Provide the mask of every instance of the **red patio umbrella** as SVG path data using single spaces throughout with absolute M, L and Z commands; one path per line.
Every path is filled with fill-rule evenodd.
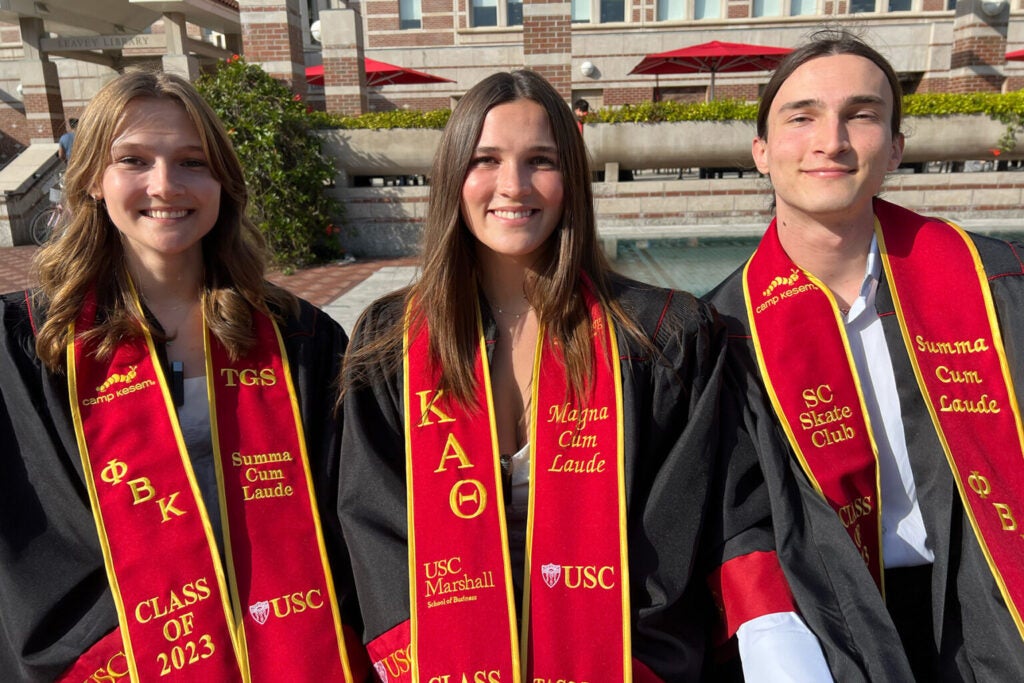
M 656 75 L 694 73 L 710 73 L 710 82 L 707 99 L 714 99 L 715 75 L 720 72 L 737 72 L 771 70 L 792 50 L 788 48 L 716 41 L 712 41 L 670 51 L 648 55 L 628 73 L 633 74 L 652 74 Z
M 322 64 L 320 65 L 308 66 L 305 70 L 306 79 L 308 84 L 311 85 L 324 86 L 324 68 Z
M 395 84 L 420 84 L 429 83 L 452 82 L 452 80 L 427 73 L 378 61 L 368 58 L 364 58 L 364 65 L 367 81 L 366 86 L 372 87 Z M 306 67 L 306 79 L 309 84 L 322 86 L 324 82 L 324 70 L 322 65 Z
M 1005 55 L 1006 60 L 1024 61 L 1024 49 L 1016 50 L 1017 51 L 1007 52 Z

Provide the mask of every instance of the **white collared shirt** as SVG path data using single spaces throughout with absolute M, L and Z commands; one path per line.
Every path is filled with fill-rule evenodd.
M 860 293 L 845 318 L 845 326 L 877 447 L 881 490 L 882 538 L 883 561 L 886 568 L 927 564 L 934 561 L 934 554 L 929 546 L 910 465 L 894 372 L 881 321 L 875 308 L 875 300 L 881 272 L 881 261 L 876 241 L 873 237 Z M 819 643 L 796 613 L 779 613 L 761 616 L 742 624 L 737 632 L 743 670 L 747 681 L 819 681 L 831 679 Z
M 888 568 L 927 564 L 934 562 L 934 554 L 929 545 L 916 492 L 916 486 L 910 464 L 893 367 L 880 318 L 875 310 L 875 300 L 881 272 L 881 261 L 876 240 L 873 236 L 867 262 L 865 276 L 859 296 L 852 304 L 845 323 L 851 351 L 860 381 L 878 452 L 881 487 L 882 547 L 884 565 Z

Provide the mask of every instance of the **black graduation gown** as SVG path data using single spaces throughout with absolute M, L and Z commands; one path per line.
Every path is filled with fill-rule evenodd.
M 879 592 L 836 514 L 812 487 L 791 450 L 764 392 L 751 343 L 740 268 L 707 296 L 729 325 L 730 348 L 726 390 L 735 409 L 723 411 L 735 421 L 736 440 L 728 452 L 746 467 L 752 450 L 759 456 L 761 472 L 747 472 L 752 481 L 762 475 L 767 482 L 779 556 L 803 616 L 820 640 L 836 681 L 913 681 L 900 640 Z M 921 623 L 918 628 L 932 632 L 939 655 L 939 681 L 1024 681 L 1024 643 L 1004 603 L 971 528 L 915 376 L 900 331 L 889 287 L 883 270 L 875 304 L 882 323 L 893 364 L 909 456 L 929 542 L 935 554 L 931 585 L 933 624 Z M 1024 388 L 1024 245 L 972 234 L 988 276 L 1017 397 Z M 950 286 L 951 300 L 929 303 L 949 307 L 955 317 L 955 283 Z M 810 340 L 792 340 L 799 345 Z
M 17 292 L 0 297 L 0 526 L 0 681 L 51 681 L 69 667 L 84 651 L 117 626 L 117 616 L 109 589 L 70 413 L 66 376 L 45 371 L 37 357 L 26 292 Z M 339 325 L 309 303 L 301 302 L 299 315 L 281 326 L 303 422 L 309 458 L 328 552 L 345 623 L 360 630 L 347 557 L 336 515 L 336 486 L 341 420 L 332 410 L 336 400 L 335 381 L 348 338 Z M 44 312 L 32 310 L 37 327 Z M 154 561 L 161 561 L 158 548 L 154 547 Z
M 699 680 L 707 664 L 705 643 L 710 604 L 703 574 L 696 569 L 698 540 L 711 485 L 712 459 L 716 447 L 719 388 L 724 354 L 724 330 L 708 308 L 689 295 L 616 278 L 612 295 L 662 353 L 658 360 L 620 331 L 618 336 L 623 388 L 624 459 L 631 589 L 633 655 L 666 681 Z M 366 630 L 364 640 L 369 642 L 410 618 L 401 362 L 396 372 L 378 368 L 378 376 L 366 386 L 347 392 L 344 404 L 340 513 L 349 547 Z M 362 347 L 403 315 L 401 300 L 390 296 L 370 306 L 353 335 L 353 348 Z M 493 320 L 486 320 L 485 336 L 492 341 L 497 333 Z

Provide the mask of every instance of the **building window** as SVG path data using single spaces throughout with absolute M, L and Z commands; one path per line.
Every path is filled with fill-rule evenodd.
M 411 29 L 420 29 L 422 25 L 421 16 L 421 0 L 399 0 L 399 15 L 400 29 L 404 30 Z
M 684 20 L 692 18 L 688 15 L 690 2 L 686 0 L 657 0 L 657 21 Z M 692 0 L 693 14 L 692 19 L 697 20 L 718 18 L 720 14 L 720 0 Z
M 782 12 L 782 0 L 754 0 L 753 7 L 753 16 L 757 17 L 774 16 L 780 16 Z
M 523 5 L 522 0 L 507 0 L 506 4 L 507 6 L 506 14 L 508 26 L 519 26 L 523 25 Z
M 522 0 L 472 0 L 471 7 L 471 26 L 476 27 L 520 26 L 523 22 Z M 503 22 L 499 22 L 499 18 L 503 18 Z
M 626 0 L 571 0 L 571 17 L 573 23 L 588 23 L 593 21 L 593 17 L 598 17 L 598 23 L 625 22 Z
M 600 0 L 600 19 L 601 23 L 623 22 L 625 19 L 625 0 Z
M 657 21 L 664 21 L 685 19 L 686 6 L 684 0 L 657 0 L 656 17 Z
M 816 0 L 754 0 L 753 7 L 753 16 L 757 17 L 780 16 L 791 16 L 812 15 L 816 13 Z M 853 4 L 859 0 L 851 0 Z
M 698 20 L 703 19 L 708 19 L 719 18 L 721 15 L 721 4 L 720 0 L 694 0 L 694 19 Z
M 571 0 L 571 21 L 574 23 L 579 23 L 590 22 L 591 18 L 591 0 Z
M 851 0 L 850 5 L 850 13 L 895 12 L 912 11 L 912 0 Z
M 472 0 L 472 25 L 475 27 L 498 26 L 497 0 Z

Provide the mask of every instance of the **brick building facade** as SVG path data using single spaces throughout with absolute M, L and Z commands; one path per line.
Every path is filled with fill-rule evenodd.
M 364 51 L 370 56 L 453 79 L 455 84 L 382 89 L 369 93 L 370 109 L 445 107 L 470 85 L 494 70 L 530 66 L 551 77 L 567 99 L 586 96 L 593 106 L 614 106 L 657 99 L 704 100 L 708 83 L 708 75 L 636 76 L 628 73 L 645 55 L 712 40 L 791 46 L 823 24 L 840 24 L 853 27 L 891 59 L 909 91 L 926 92 L 1008 91 L 1024 88 L 1024 62 L 1005 62 L 1005 52 L 1024 48 L 1023 1 L 945 0 L 594 0 L 526 0 L 522 4 L 506 0 L 462 0 L 438 5 L 437 0 L 354 0 L 347 5 L 361 16 L 364 27 Z M 720 98 L 756 99 L 769 74 L 762 72 L 718 75 L 715 95 Z
M 179 12 L 147 15 L 127 0 L 53 0 L 35 4 L 37 15 L 25 16 L 0 11 L 0 154 L 5 160 L 34 140 L 54 139 L 105 79 L 135 63 L 159 63 L 193 75 L 231 52 L 241 52 L 320 107 L 345 113 L 402 108 L 427 110 L 448 107 L 467 89 L 492 71 L 529 67 L 547 76 L 567 99 L 586 97 L 594 108 L 660 99 L 704 100 L 709 79 L 706 74 L 653 77 L 628 74 L 644 55 L 711 40 L 790 46 L 826 23 L 852 25 L 892 61 L 909 91 L 928 92 L 1008 91 L 1024 88 L 1024 62 L 1006 62 L 1005 52 L 1024 48 L 1024 0 L 348 0 L 178 0 Z M 364 56 L 450 78 L 448 83 L 367 88 L 359 64 Z M 38 8 L 71 5 L 80 13 L 93 5 L 108 16 L 89 31 L 79 27 L 72 40 Z M 769 75 L 762 72 L 717 75 L 716 97 L 755 99 Z M 324 85 L 306 87 L 304 68 L 323 64 Z M 108 15 L 121 6 L 135 14 L 118 22 Z

